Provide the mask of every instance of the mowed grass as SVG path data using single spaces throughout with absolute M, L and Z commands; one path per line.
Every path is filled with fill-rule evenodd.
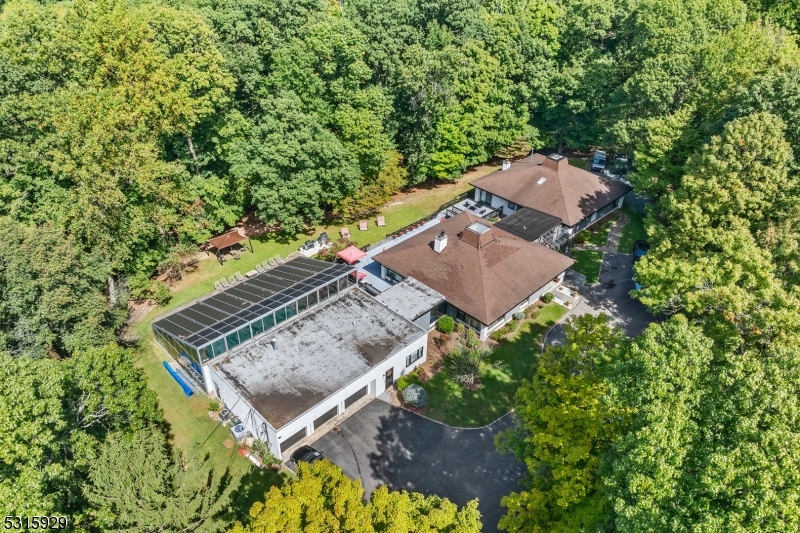
M 455 427 L 483 427 L 512 410 L 514 396 L 522 381 L 531 378 L 535 369 L 541 349 L 541 341 L 543 334 L 560 320 L 568 310 L 559 304 L 551 303 L 541 309 L 538 317 L 534 320 L 527 320 L 521 324 L 511 342 L 494 350 L 483 366 L 480 375 L 481 387 L 474 391 L 452 381 L 441 371 L 423 385 L 429 396 L 426 416 Z M 502 366 L 498 367 L 492 365 L 498 361 L 502 361 Z
M 603 253 L 598 251 L 582 250 L 573 250 L 573 257 L 576 262 L 571 268 L 576 271 L 586 276 L 587 283 L 596 283 L 599 279 L 599 272 L 603 258 Z
M 586 239 L 584 243 L 600 247 L 604 247 L 606 245 L 607 239 L 612 223 L 609 222 L 602 227 L 598 226 L 591 226 L 585 230 Z
M 621 209 L 629 216 L 630 220 L 621 230 L 618 252 L 623 253 L 631 254 L 636 240 L 647 240 L 647 235 L 644 226 L 644 222 L 645 214 L 626 205 Z
M 577 167 L 582 169 L 587 170 L 587 166 L 588 158 L 570 157 L 569 156 L 568 161 L 571 166 Z
M 369 231 L 358 231 L 358 223 L 334 221 L 309 233 L 290 237 L 282 234 L 265 234 L 251 240 L 253 253 L 245 252 L 240 260 L 228 260 L 222 265 L 213 257 L 202 258 L 196 270 L 186 275 L 172 290 L 172 298 L 167 305 L 151 309 L 131 325 L 131 332 L 139 340 L 137 348 L 137 366 L 143 370 L 150 388 L 156 392 L 174 444 L 186 457 L 204 462 L 204 468 L 196 475 L 201 476 L 211 468 L 220 473 L 228 471 L 233 475 L 243 476 L 241 485 L 233 497 L 232 513 L 234 520 L 243 520 L 254 502 L 262 499 L 271 486 L 278 486 L 285 482 L 285 475 L 255 468 L 250 461 L 238 454 L 235 446 L 227 448 L 224 443 L 230 436 L 228 428 L 219 425 L 207 415 L 209 400 L 206 396 L 186 397 L 180 387 L 161 365 L 168 357 L 153 340 L 151 325 L 154 320 L 168 311 L 192 301 L 214 290 L 214 281 L 233 275 L 237 270 L 243 274 L 253 269 L 254 265 L 278 254 L 284 257 L 296 250 L 306 240 L 318 237 L 324 230 L 333 238 L 338 238 L 340 227 L 349 226 L 352 238 L 362 246 L 380 241 L 388 234 L 435 212 L 438 207 L 471 188 L 469 182 L 498 169 L 498 166 L 484 165 L 466 173 L 458 182 L 433 186 L 422 185 L 409 193 L 398 193 L 380 212 L 386 219 L 386 227 L 377 228 L 376 215 L 369 218 Z

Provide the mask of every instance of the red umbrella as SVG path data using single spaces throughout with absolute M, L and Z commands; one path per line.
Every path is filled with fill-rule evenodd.
M 367 255 L 366 253 L 356 247 L 351 245 L 347 248 L 337 253 L 338 258 L 339 257 L 349 264 L 352 264 L 359 260 Z
M 358 281 L 360 281 L 368 276 L 367 275 L 365 272 L 363 272 L 359 271 L 358 274 Z M 350 277 L 354 277 L 354 272 L 350 272 Z

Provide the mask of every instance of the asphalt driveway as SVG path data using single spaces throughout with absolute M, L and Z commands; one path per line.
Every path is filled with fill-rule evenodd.
M 654 319 L 644 305 L 630 297 L 629 293 L 634 287 L 632 279 L 632 266 L 633 256 L 629 254 L 613 253 L 605 253 L 598 283 L 584 286 L 580 292 L 580 301 L 571 311 L 568 316 L 577 316 L 585 314 L 596 314 L 605 313 L 611 317 L 611 323 L 622 328 L 629 337 L 638 336 Z M 564 326 L 563 321 L 549 332 L 546 339 L 546 344 L 561 345 L 565 341 Z
M 477 497 L 485 532 L 496 532 L 498 522 L 503 513 L 500 503 L 502 496 L 522 489 L 518 483 L 524 472 L 524 466 L 512 455 L 499 455 L 494 446 L 494 438 L 499 432 L 512 426 L 514 422 L 512 416 L 505 416 L 487 428 L 477 429 L 454 429 L 379 400 L 374 400 L 340 424 L 340 431 L 327 433 L 311 445 L 344 470 L 350 478 L 360 478 L 368 494 L 381 485 L 387 485 L 392 489 L 401 489 L 446 497 L 460 506 Z

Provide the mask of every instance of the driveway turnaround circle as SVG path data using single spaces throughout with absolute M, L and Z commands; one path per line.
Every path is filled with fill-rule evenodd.
M 512 492 L 522 490 L 519 481 L 524 473 L 524 466 L 511 454 L 501 455 L 495 449 L 494 438 L 501 431 L 514 425 L 514 418 L 509 414 L 483 429 L 455 429 L 380 400 L 374 400 L 340 424 L 338 432 L 330 431 L 311 445 L 353 478 L 360 478 L 368 495 L 379 486 L 388 485 L 390 489 L 401 489 L 445 497 L 460 506 L 477 497 L 485 532 L 496 532 L 498 521 L 504 512 L 499 499 Z

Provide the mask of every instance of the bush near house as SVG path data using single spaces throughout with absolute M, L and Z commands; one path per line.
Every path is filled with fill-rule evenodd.
M 437 324 L 437 330 L 445 334 L 453 332 L 455 325 L 454 319 L 451 317 L 446 315 L 438 319 Z
M 421 384 L 421 380 L 420 380 L 416 370 L 401 377 L 397 380 L 397 386 L 398 390 L 403 390 L 412 384 Z
M 551 303 L 554 297 L 553 294 L 548 292 L 541 296 L 541 300 L 546 304 Z

